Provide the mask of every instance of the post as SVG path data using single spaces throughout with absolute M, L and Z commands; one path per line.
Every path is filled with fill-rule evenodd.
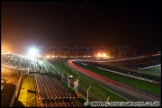
M 29 66 L 28 68 L 28 75 L 29 73 Z
M 67 78 L 68 84 L 68 89 L 70 85 L 70 83 L 69 74 L 68 76 L 68 80 Z
M 62 73 L 62 83 L 63 81 L 63 74 L 65 73 Z
M 76 92 L 77 94 L 78 92 L 78 88 L 79 80 L 77 78 L 74 82 L 74 89 Z
M 106 102 L 108 102 L 110 97 L 111 96 L 109 96 Z
M 88 92 L 91 87 L 91 85 L 87 90 L 87 104 L 88 102 Z

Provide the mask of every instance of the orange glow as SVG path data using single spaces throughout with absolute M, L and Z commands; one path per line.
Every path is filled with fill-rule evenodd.
M 103 57 L 107 57 L 106 53 L 103 53 L 102 55 Z
M 2 42 L 2 43 L 1 46 L 2 44 L 1 49 L 1 55 L 2 53 L 6 53 L 10 51 L 11 51 L 11 50 L 8 44 L 3 41 Z
M 101 55 L 102 54 L 98 53 L 98 57 L 101 57 Z
M 95 56 L 98 57 L 108 59 L 110 59 L 110 56 L 105 53 L 99 53 Z
M 110 56 L 107 56 L 107 59 L 110 59 Z
M 51 57 L 48 55 L 44 56 L 49 59 Z

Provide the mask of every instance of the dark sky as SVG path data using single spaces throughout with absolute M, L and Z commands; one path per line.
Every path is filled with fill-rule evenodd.
M 102 46 L 111 47 L 118 45 L 119 46 L 127 45 L 131 47 L 135 47 L 141 49 L 150 49 L 148 48 L 159 50 L 161 49 L 161 15 L 160 2 L 154 0 L 142 2 L 138 0 L 138 1 L 131 2 L 120 0 L 122 1 L 116 1 L 111 1 L 59 1 L 54 1 L 48 2 L 42 1 L 36 2 L 28 1 L 24 2 L 20 1 L 5 1 L 1 2 L 1 32 L 2 50 L 9 50 L 18 53 L 25 53 L 29 47 L 35 46 L 39 48 L 60 47 L 71 47 L 75 46 L 84 47 L 91 47 L 93 46 L 98 47 Z

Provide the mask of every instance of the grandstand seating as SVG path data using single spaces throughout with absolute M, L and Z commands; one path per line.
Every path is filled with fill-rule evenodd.
M 7 54 L 2 54 L 1 57 L 1 63 L 3 66 L 7 66 L 11 68 L 14 68 L 12 67 L 19 69 L 25 69 L 29 68 L 29 69 L 34 71 L 39 70 L 39 68 L 38 61 L 36 59 L 32 59 L 27 57 L 16 54 L 10 53 L 5 53 Z
M 44 104 L 44 106 L 51 107 L 80 107 L 82 106 L 80 102 L 70 93 L 67 90 L 57 78 L 56 77 L 43 73 L 45 74 L 36 74 L 35 77 L 35 85 L 37 93 L 41 95 L 40 97 L 42 97 L 42 100 Z

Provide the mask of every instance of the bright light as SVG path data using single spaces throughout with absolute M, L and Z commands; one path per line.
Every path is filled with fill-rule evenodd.
M 105 59 L 107 57 L 106 53 L 103 53 L 102 55 Z
M 48 55 L 46 55 L 45 58 L 49 59 L 51 57 Z
M 101 54 L 99 52 L 98 57 L 101 57 Z
M 38 52 L 36 48 L 32 48 L 28 50 L 30 51 L 28 53 L 29 57 L 35 58 L 38 54 Z
M 109 59 L 110 59 L 110 56 L 105 53 L 97 53 L 96 57 L 100 58 Z

